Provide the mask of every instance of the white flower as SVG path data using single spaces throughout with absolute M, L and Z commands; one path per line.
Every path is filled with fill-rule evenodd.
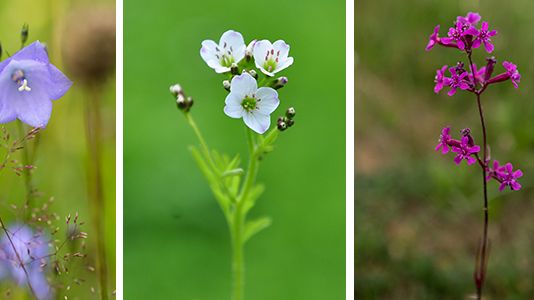
M 293 58 L 288 56 L 290 46 L 283 41 L 284 40 L 279 40 L 271 44 L 271 42 L 267 40 L 263 40 L 255 43 L 254 46 L 253 54 L 255 61 L 256 66 L 265 74 L 269 76 L 274 76 L 274 74 L 290 66 L 293 62 Z
M 202 43 L 202 47 L 200 50 L 200 54 L 206 63 L 218 73 L 222 73 L 229 72 L 232 64 L 237 63 L 243 59 L 245 55 L 246 46 L 242 34 L 232 30 L 227 30 L 221 37 L 219 44 L 216 43 L 212 40 L 204 40 Z
M 244 73 L 240 75 L 232 78 L 229 96 L 226 97 L 224 110 L 225 114 L 232 118 L 242 118 L 247 126 L 259 134 L 263 134 L 270 126 L 270 115 L 279 105 L 278 93 L 274 89 L 267 87 L 261 87 L 258 89 L 256 80 L 249 73 Z

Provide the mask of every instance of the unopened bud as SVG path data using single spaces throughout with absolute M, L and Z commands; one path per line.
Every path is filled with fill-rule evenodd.
M 24 46 L 28 39 L 29 33 L 29 25 L 25 23 L 22 27 L 21 34 L 21 40 L 22 46 Z
M 279 89 L 285 86 L 288 82 L 288 81 L 287 77 L 279 77 L 279 78 L 273 81 L 271 85 L 271 87 L 275 89 Z
M 238 75 L 239 73 L 238 65 L 236 63 L 232 63 L 231 68 L 230 66 L 231 70 L 230 70 L 233 75 Z
M 496 61 L 495 57 L 488 57 L 487 59 L 486 57 L 487 63 L 484 76 L 484 81 L 486 81 L 490 79 L 494 69 L 494 67 L 497 61 Z
M 277 124 L 277 128 L 281 131 L 283 131 L 287 129 L 287 124 L 284 122 L 278 122 Z
M 253 78 L 258 79 L 258 75 L 256 71 L 254 70 L 249 70 L 248 72 Z
M 223 83 L 223 86 L 225 90 L 230 91 L 231 84 L 229 80 L 225 80 L 221 83 Z
M 286 114 L 287 118 L 291 119 L 295 117 L 296 112 L 294 108 L 295 107 L 290 107 L 286 110 Z
M 289 127 L 293 126 L 295 121 L 292 119 L 288 119 L 286 123 L 288 127 Z
M 253 52 L 254 46 L 257 40 L 252 40 L 248 45 L 245 51 L 245 58 L 248 63 L 252 58 L 253 56 Z
M 179 96 L 177 95 L 181 93 L 182 93 L 182 89 L 180 85 L 179 84 L 175 84 L 171 86 L 170 85 L 170 89 L 169 87 L 171 94 L 175 97 Z
M 185 111 L 187 107 L 187 101 L 183 94 L 178 94 L 176 101 L 177 105 L 177 106 L 180 110 L 184 110 Z

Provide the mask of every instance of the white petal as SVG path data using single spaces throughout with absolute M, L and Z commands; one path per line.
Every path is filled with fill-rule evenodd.
M 243 118 L 246 125 L 257 133 L 262 134 L 269 128 L 270 124 L 270 116 L 261 113 L 256 111 L 257 112 L 248 112 L 243 115 Z
M 262 40 L 255 43 L 254 46 L 253 54 L 256 66 L 261 69 L 263 69 L 263 66 L 265 62 L 265 59 L 267 52 L 274 48 L 273 47 L 269 40 Z
M 277 65 L 275 70 L 274 71 L 275 73 L 280 71 L 288 67 L 293 64 L 293 59 L 294 58 L 290 57 L 285 60 L 280 62 L 281 63 Z
M 284 61 L 288 56 L 288 55 L 290 48 L 291 47 L 282 40 L 278 40 L 273 43 L 273 47 L 276 55 L 278 54 L 278 51 L 280 51 L 278 56 L 280 62 Z
M 248 73 L 244 73 L 238 76 L 234 76 L 231 82 L 231 86 L 230 88 L 231 92 L 242 99 L 253 94 L 257 92 L 257 83 L 255 79 Z
M 219 49 L 225 53 L 231 55 L 234 59 L 236 63 L 243 59 L 245 55 L 246 46 L 244 40 L 243 36 L 238 32 L 231 30 L 227 30 L 221 37 L 219 45 Z
M 216 50 L 218 46 L 214 41 L 210 40 L 204 40 L 201 44 L 202 46 L 200 52 L 202 58 L 206 61 L 212 59 L 216 59 L 215 55 L 217 51 Z
M 245 112 L 245 111 L 241 104 L 242 100 L 242 98 L 238 96 L 234 93 L 231 93 L 226 97 L 224 111 L 226 115 L 232 118 L 241 118 Z
M 276 90 L 268 87 L 261 87 L 256 91 L 257 106 L 259 112 L 266 115 L 270 115 L 278 107 L 280 102 L 278 98 L 278 94 Z

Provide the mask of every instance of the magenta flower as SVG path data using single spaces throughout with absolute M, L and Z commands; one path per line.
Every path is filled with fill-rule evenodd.
M 481 28 L 472 45 L 473 48 L 478 48 L 483 43 L 487 52 L 490 53 L 494 50 L 494 46 L 491 42 L 491 37 L 495 36 L 498 32 L 495 30 L 488 31 L 488 23 L 486 22 L 482 22 Z
M 461 140 L 461 143 L 457 146 L 452 146 L 452 152 L 458 153 L 456 154 L 458 155 L 454 158 L 454 162 L 459 165 L 464 158 L 466 160 L 468 165 L 471 165 L 476 162 L 476 160 L 472 155 L 477 153 L 480 151 L 480 147 L 478 145 L 470 146 L 469 143 L 469 137 L 467 136 L 463 136 Z
M 433 33 L 430 35 L 428 44 L 427 45 L 425 49 L 427 51 L 431 50 L 436 44 L 439 44 L 440 40 L 439 35 L 440 25 L 437 25 L 434 29 Z
M 478 31 L 476 28 L 472 27 L 470 23 L 456 22 L 454 27 L 449 28 L 448 37 L 441 39 L 441 42 L 447 45 L 450 45 L 455 43 L 461 51 L 466 49 L 465 37 L 469 35 L 474 36 L 478 35 Z
M 486 73 L 486 66 L 483 67 L 479 69 L 477 68 L 476 64 L 473 63 L 473 71 L 475 75 L 477 82 L 482 83 L 486 80 L 483 79 L 486 77 L 484 77 Z M 473 75 L 470 71 L 468 75 L 470 81 L 473 82 Z
M 499 187 L 499 191 L 503 191 L 506 186 L 508 186 L 513 190 L 519 190 L 522 186 L 515 180 L 523 176 L 522 170 L 518 170 L 514 171 L 512 163 L 507 163 L 504 165 L 499 165 L 499 163 L 496 159 L 494 162 L 493 169 L 490 168 L 488 173 L 487 180 L 494 178 L 501 183 Z
M 450 127 L 444 127 L 440 135 L 439 142 L 435 149 L 436 151 L 440 151 L 440 149 L 442 153 L 445 154 L 449 152 L 449 147 L 448 143 L 451 138 L 450 133 Z
M 520 81 L 521 76 L 518 71 L 516 65 L 510 62 L 506 61 L 504 61 L 503 64 L 507 72 L 506 72 L 511 80 L 515 88 L 518 88 L 518 84 Z
M 463 23 L 468 23 L 472 25 L 476 25 L 480 20 L 481 18 L 479 14 L 477 13 L 469 12 L 466 17 L 459 16 L 457 17 L 457 21 Z
M 9 58 L 0 63 L 0 123 L 7 123 L 13 121 L 17 118 L 29 125 L 35 127 L 45 127 L 49 120 L 52 110 L 52 100 L 56 100 L 62 97 L 70 87 L 72 83 L 62 72 L 49 62 L 48 55 L 45 46 L 38 40 L 19 51 Z
M 436 83 L 434 88 L 434 92 L 437 93 L 443 88 L 443 84 L 444 85 L 446 80 L 451 79 L 444 76 L 446 69 L 447 71 L 448 66 L 446 65 L 445 64 L 442 68 L 437 70 L 436 73 L 435 80 L 434 82 Z
M 465 71 L 461 72 L 463 73 L 458 74 L 457 69 L 456 67 L 452 67 L 448 69 L 451 74 L 451 78 L 446 78 L 446 77 L 443 79 L 445 84 L 449 86 L 451 88 L 448 93 L 449 96 L 453 96 L 456 92 L 457 88 L 459 88 L 463 90 L 466 90 L 470 88 L 469 84 L 463 79 L 469 74 Z

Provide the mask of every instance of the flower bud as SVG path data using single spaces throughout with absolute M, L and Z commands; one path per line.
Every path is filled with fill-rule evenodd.
M 176 101 L 178 109 L 185 111 L 186 111 L 187 107 L 187 101 L 183 94 L 178 94 Z
M 271 87 L 277 90 L 285 86 L 288 82 L 288 81 L 287 77 L 279 77 L 271 83 Z
M 223 83 L 223 86 L 225 90 L 230 91 L 231 83 L 229 80 L 225 80 L 221 83 Z
M 252 40 L 248 45 L 245 51 L 245 58 L 248 63 L 252 58 L 253 56 L 253 49 L 255 44 L 257 40 Z
M 179 84 L 175 84 L 170 86 L 170 91 L 173 96 L 176 97 L 178 96 L 178 94 L 182 93 L 182 89 L 180 85 Z
M 231 74 L 236 75 L 240 74 L 239 73 L 238 65 L 236 63 L 232 63 L 231 68 L 230 66 L 231 70 L 230 69 L 231 73 Z
M 288 127 L 289 127 L 293 126 L 295 121 L 292 119 L 288 119 L 286 123 Z
M 286 114 L 287 118 L 291 119 L 295 116 L 296 112 L 294 108 L 295 107 L 290 107 L 286 110 Z
M 283 131 L 287 129 L 287 124 L 284 122 L 278 122 L 277 124 L 277 128 L 281 131 Z
M 24 46 L 28 39 L 29 33 L 29 25 L 25 23 L 22 27 L 21 32 L 21 40 L 22 46 Z
M 249 70 L 248 72 L 253 78 L 258 79 L 258 75 L 256 71 L 254 70 Z
M 487 63 L 484 76 L 484 81 L 486 81 L 490 79 L 494 69 L 494 67 L 497 61 L 496 61 L 495 57 L 488 57 L 487 59 L 486 57 Z

